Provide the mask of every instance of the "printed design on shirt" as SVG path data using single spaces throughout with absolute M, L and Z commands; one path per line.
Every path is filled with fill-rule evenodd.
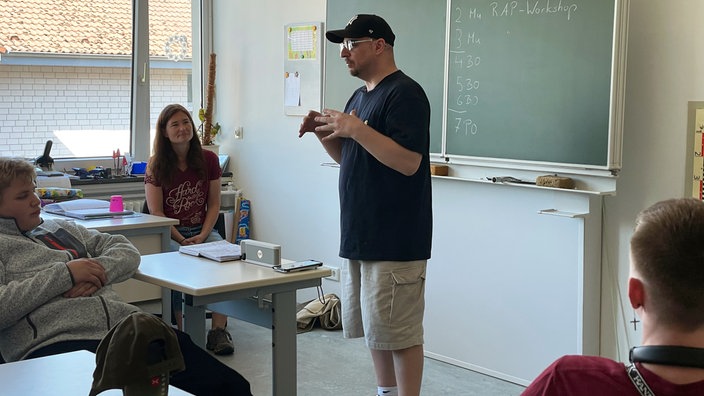
M 41 242 L 48 247 L 55 250 L 65 250 L 71 257 L 71 259 L 84 258 L 88 258 L 89 256 L 86 248 L 81 241 L 64 229 L 60 228 L 53 232 L 47 230 L 42 228 L 36 228 L 28 233 L 29 236 Z
M 201 224 L 204 222 L 204 218 L 201 216 L 201 212 L 196 212 L 189 220 L 190 224 Z
M 204 180 L 198 180 L 193 186 L 190 180 L 180 184 L 176 188 L 169 190 L 168 195 L 165 201 L 167 205 L 173 209 L 174 216 L 183 213 L 187 213 L 195 206 L 204 206 L 207 200 L 205 191 L 204 190 Z

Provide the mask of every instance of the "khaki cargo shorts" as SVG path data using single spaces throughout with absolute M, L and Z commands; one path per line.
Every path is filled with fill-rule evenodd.
M 423 320 L 425 304 L 424 294 L 427 260 L 407 261 L 383 261 L 349 260 L 345 259 L 342 268 L 342 312 L 343 332 L 344 338 L 357 338 L 364 337 L 368 348 L 379 350 L 399 350 L 423 344 Z

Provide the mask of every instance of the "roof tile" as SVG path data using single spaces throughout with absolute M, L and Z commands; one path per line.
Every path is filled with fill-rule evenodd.
M 0 0 L 4 15 L 0 20 L 0 47 L 9 52 L 116 55 L 131 55 L 132 16 L 131 0 L 96 0 L 86 1 L 64 0 Z M 171 37 L 187 36 L 186 57 L 190 59 L 192 46 L 191 35 L 191 0 L 150 0 L 150 47 L 149 51 L 151 56 L 166 56 L 165 47 Z M 171 51 L 180 50 L 180 42 L 169 46 Z

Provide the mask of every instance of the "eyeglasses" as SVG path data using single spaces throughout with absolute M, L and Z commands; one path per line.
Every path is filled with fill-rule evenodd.
M 340 52 L 344 49 L 351 51 L 357 44 L 365 42 L 371 42 L 375 40 L 371 38 L 370 39 L 354 40 L 344 41 L 340 43 Z

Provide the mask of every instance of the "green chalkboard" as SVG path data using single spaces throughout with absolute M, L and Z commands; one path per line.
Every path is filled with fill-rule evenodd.
M 398 67 L 422 85 L 431 103 L 431 153 L 452 163 L 470 160 L 544 165 L 554 164 L 587 169 L 620 169 L 625 61 L 625 41 L 629 0 L 538 0 L 516 1 L 468 0 L 328 0 L 325 30 L 343 28 L 351 16 L 360 13 L 379 14 L 388 21 L 397 36 L 394 50 Z M 351 94 L 363 82 L 350 76 L 339 54 L 338 45 L 327 42 L 325 50 L 324 107 L 341 109 Z
M 374 14 L 382 16 L 390 25 L 396 36 L 394 51 L 397 67 L 414 79 L 424 88 L 431 105 L 431 152 L 440 153 L 442 149 L 444 69 L 447 1 L 443 0 L 328 0 L 325 30 L 342 29 L 353 15 L 360 14 Z M 364 84 L 361 80 L 350 75 L 344 62 L 340 57 L 339 45 L 326 41 L 325 55 L 324 100 L 325 107 L 341 110 L 354 90 Z
M 518 1 L 452 0 L 448 12 L 448 68 L 445 134 L 445 155 L 569 164 L 598 168 L 621 167 L 613 162 L 615 147 L 611 147 L 615 137 L 620 142 L 621 128 L 613 128 L 613 120 L 620 119 L 616 113 L 618 100 L 612 89 L 615 66 L 620 55 L 617 48 L 619 23 L 618 0 L 540 0 Z

